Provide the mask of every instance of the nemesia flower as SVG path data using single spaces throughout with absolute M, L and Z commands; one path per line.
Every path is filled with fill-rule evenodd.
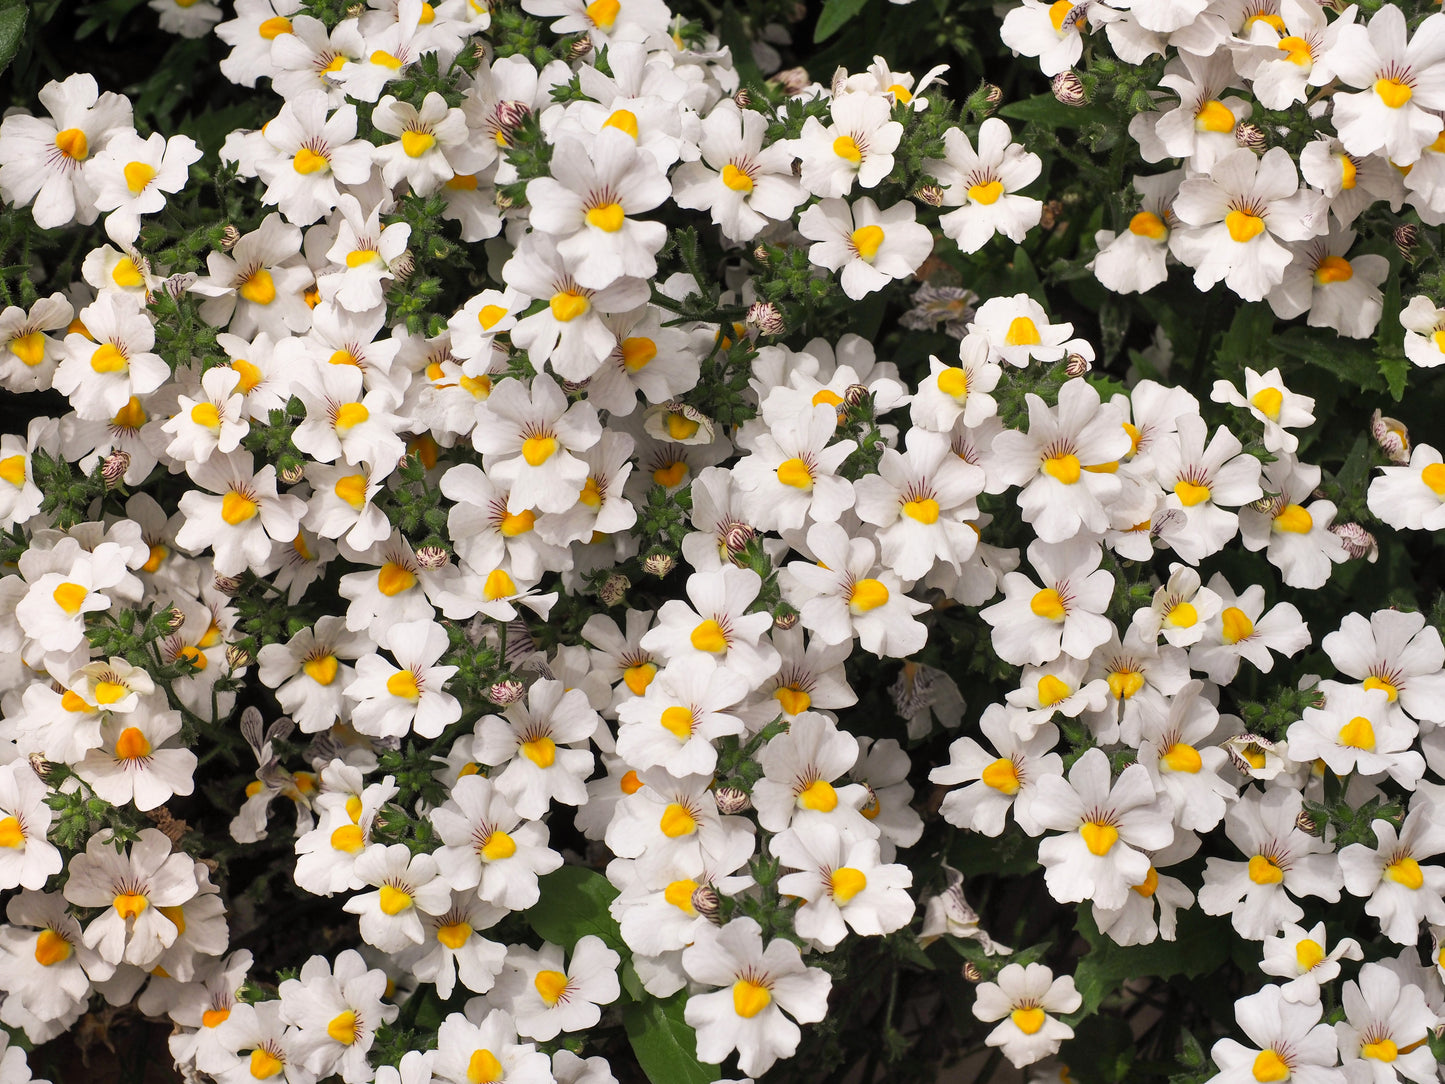
M 985 1039 L 986 1046 L 998 1047 L 1015 1067 L 1022 1067 L 1057 1052 L 1063 1041 L 1073 1037 L 1074 1031 L 1052 1014 L 1068 1014 L 1079 1008 L 1083 1000 L 1071 976 L 1054 977 L 1049 968 L 1039 962 L 1026 965 L 1008 964 L 996 976 L 998 981 L 981 983 L 977 988 L 973 1014 L 984 1022 L 1003 1020 Z
M 845 295 L 856 300 L 884 287 L 890 280 L 908 277 L 924 262 L 932 248 L 932 235 L 925 227 L 916 223 L 916 209 L 908 200 L 881 210 L 870 197 L 862 197 L 850 205 L 842 199 L 826 199 L 804 211 L 800 217 L 798 227 L 803 236 L 815 242 L 809 249 L 809 258 L 817 265 L 841 272 L 840 281 Z
M 977 251 L 997 232 L 1021 244 L 1028 230 L 1040 223 L 1042 201 L 1016 194 L 1038 177 L 1042 167 L 1040 158 L 1012 141 L 1010 130 L 1003 120 L 989 116 L 979 127 L 977 152 L 966 134 L 954 127 L 944 133 L 944 160 L 928 160 L 927 165 L 943 187 L 945 205 L 959 208 L 940 216 L 940 228 L 965 254 Z

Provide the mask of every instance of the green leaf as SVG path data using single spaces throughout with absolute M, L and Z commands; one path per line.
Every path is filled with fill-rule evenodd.
M 1109 112 L 1101 107 L 1093 105 L 1078 107 L 1060 103 L 1050 92 L 1003 105 L 997 112 L 1003 117 L 1037 123 L 1049 128 L 1080 128 L 1091 122 L 1108 122 L 1111 118 Z
M 825 0 L 824 6 L 817 23 L 813 39 L 815 43 L 822 42 L 840 29 L 866 6 L 867 0 Z
M 0 74 L 6 70 L 18 52 L 27 20 L 27 8 L 22 5 L 0 7 Z
M 687 996 L 684 991 L 665 1000 L 652 998 L 628 1006 L 623 1015 L 624 1027 L 639 1063 L 651 1084 L 709 1084 L 721 1077 L 719 1066 L 702 1064 L 697 1060 L 695 1031 L 685 1022 L 684 1013 Z
M 1311 329 L 1295 327 L 1272 339 L 1272 344 L 1281 351 L 1331 373 L 1364 391 L 1383 391 L 1384 383 L 1379 365 L 1372 350 L 1362 344 L 1351 342 L 1331 333 L 1325 334 Z
M 1080 1010 L 1066 1018 L 1066 1022 L 1076 1023 L 1094 1013 L 1104 999 L 1127 981 L 1150 976 L 1168 978 L 1176 975 L 1193 978 L 1208 974 L 1227 962 L 1234 937 L 1227 922 L 1206 916 L 1197 910 L 1180 911 L 1175 941 L 1157 940 L 1149 945 L 1121 947 L 1099 931 L 1088 908 L 1079 908 L 1076 928 L 1089 944 L 1091 951 L 1081 959 L 1074 972 L 1075 984 L 1084 1001 Z
M 1379 356 L 1380 373 L 1384 376 L 1392 397 L 1397 403 L 1403 399 L 1411 364 L 1403 354 L 1396 353 Z
M 1221 341 L 1215 356 L 1214 366 L 1217 373 L 1226 379 L 1237 380 L 1247 365 L 1262 370 L 1269 367 L 1261 363 L 1274 321 L 1274 315 L 1269 305 L 1262 303 L 1246 303 L 1240 307 Z
M 539 879 L 540 895 L 538 903 L 525 913 L 533 930 L 544 939 L 571 949 L 581 937 L 591 934 L 599 937 L 611 948 L 627 957 L 630 953 L 620 935 L 620 930 L 608 907 L 619 893 L 600 873 L 578 866 L 565 866 Z

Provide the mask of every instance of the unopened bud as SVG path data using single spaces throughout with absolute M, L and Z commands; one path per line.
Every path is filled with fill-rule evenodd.
M 242 669 L 250 665 L 252 660 L 249 652 L 239 645 L 231 644 L 226 647 L 225 656 L 228 668 L 231 671 Z
M 644 558 L 643 565 L 644 571 L 653 576 L 660 578 L 667 576 L 676 566 L 676 560 L 672 555 L 665 553 L 653 553 Z
M 758 244 L 753 251 L 753 256 L 756 261 L 761 264 L 766 265 L 770 262 L 769 250 L 765 244 Z
M 112 490 L 118 486 L 131 465 L 131 458 L 128 452 L 121 450 L 114 450 L 104 460 L 101 471 L 106 490 Z
M 216 575 L 212 584 L 218 592 L 227 597 L 235 597 L 239 592 L 242 583 L 238 577 Z
M 757 535 L 756 530 L 749 524 L 738 522 L 731 522 L 723 533 L 722 540 L 724 545 L 731 554 L 741 553 Z
M 1087 95 L 1083 82 L 1074 71 L 1066 69 L 1053 77 L 1051 85 L 1052 92 L 1057 101 L 1064 105 L 1076 107 L 1087 103 Z
M 1393 240 L 1397 249 L 1406 260 L 1410 259 L 1419 237 L 1419 227 L 1413 223 L 1405 223 L 1396 227 L 1393 233 Z
M 392 276 L 397 283 L 404 283 L 412 274 L 415 268 L 415 261 L 413 255 L 409 249 L 404 251 L 391 263 L 389 268 Z
M 777 72 L 767 81 L 781 89 L 784 94 L 790 97 L 799 93 L 812 83 L 812 78 L 804 67 L 794 67 Z
M 45 781 L 54 767 L 43 755 L 37 752 L 28 754 L 28 764 L 37 777 Z
M 1296 827 L 1302 831 L 1309 833 L 1314 832 L 1317 826 L 1315 820 L 1305 811 L 1301 810 L 1296 819 Z
M 726 815 L 734 815 L 743 813 L 749 810 L 752 806 L 749 795 L 739 788 L 726 786 L 715 788 L 714 797 L 719 813 Z
M 1355 559 L 1364 558 L 1373 564 L 1378 558 L 1378 543 L 1374 536 L 1360 524 L 1352 522 L 1331 525 L 1329 530 L 1341 540 L 1350 558 Z
M 278 473 L 278 478 L 283 484 L 290 485 L 298 484 L 305 479 L 305 468 L 304 463 L 292 463 L 284 466 Z
M 613 572 L 602 584 L 598 593 L 600 600 L 607 606 L 615 606 L 623 601 L 631 584 L 627 577 Z
M 979 968 L 971 961 L 967 961 L 963 964 L 962 971 L 962 975 L 968 982 L 975 983 L 982 981 L 982 974 Z
M 590 378 L 579 381 L 561 380 L 563 391 L 568 394 L 573 394 L 578 393 L 586 389 L 590 383 Z
M 162 286 L 165 291 L 175 302 L 179 303 L 182 297 L 187 293 L 197 280 L 198 276 L 195 272 L 188 272 L 169 276 L 163 281 Z
M 746 316 L 747 325 L 755 328 L 763 335 L 774 336 L 782 334 L 785 329 L 785 323 L 781 313 L 773 302 L 759 301 L 751 305 Z
M 1403 423 L 1395 419 L 1383 416 L 1380 410 L 1376 408 L 1371 419 L 1371 431 L 1373 438 L 1393 463 L 1400 465 L 1408 464 L 1410 457 L 1410 442 L 1407 428 Z
M 236 226 L 228 224 L 224 227 L 221 238 L 221 244 L 224 250 L 228 251 L 234 247 L 242 237 L 241 231 Z
M 699 915 L 712 921 L 716 919 L 720 912 L 720 898 L 718 892 L 710 885 L 701 885 L 692 892 L 691 901 L 692 907 Z
M 801 615 L 795 610 L 789 609 L 776 612 L 773 617 L 773 626 L 782 631 L 786 631 L 796 627 Z
M 514 205 L 513 200 L 502 191 L 496 190 L 494 197 L 494 202 L 496 207 L 501 211 L 505 211 L 509 209 Z
M 849 384 L 844 393 L 843 398 L 848 407 L 857 409 L 871 400 L 871 393 L 867 386 L 860 383 Z
M 493 113 L 493 121 L 499 133 L 506 142 L 510 143 L 512 137 L 531 115 L 531 108 L 526 102 L 515 100 L 503 100 L 498 103 Z
M 1242 122 L 1235 127 L 1235 141 L 1238 146 L 1258 153 L 1266 147 L 1267 137 L 1264 129 L 1252 123 Z
M 1063 204 L 1058 200 L 1052 199 L 1045 202 L 1040 213 L 1040 226 L 1045 230 L 1052 230 L 1058 221 L 1059 217 L 1063 212 Z
M 751 103 L 752 99 L 751 95 L 746 88 L 740 88 L 733 96 L 734 103 L 740 108 L 747 108 Z
M 991 106 L 997 106 L 1003 101 L 1003 91 L 997 85 L 989 84 L 984 84 L 983 90 L 985 90 L 984 99 Z
M 914 193 L 914 198 L 928 206 L 937 208 L 942 206 L 945 196 L 943 188 L 936 184 L 925 184 Z
M 348 18 L 359 18 L 366 10 L 365 5 L 360 3 L 355 3 L 346 8 L 346 14 Z
M 589 34 L 582 33 L 568 46 L 567 57 L 569 63 L 581 60 L 591 52 L 593 47 Z
M 185 620 L 185 616 L 181 610 L 173 606 L 168 609 L 166 615 L 167 625 L 169 629 L 173 631 L 181 627 Z
M 521 699 L 525 691 L 525 686 L 521 681 L 514 679 L 506 679 L 492 683 L 488 691 L 488 699 L 497 706 L 507 706 Z
M 445 549 L 439 546 L 421 546 L 415 553 L 417 564 L 423 569 L 435 571 L 446 566 L 449 560 L 449 554 Z
M 1080 377 L 1091 371 L 1092 365 L 1089 359 L 1080 353 L 1071 353 L 1066 357 L 1065 372 L 1070 377 Z

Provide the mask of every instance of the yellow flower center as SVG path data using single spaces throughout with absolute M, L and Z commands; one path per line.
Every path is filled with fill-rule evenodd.
M 726 635 L 720 624 L 715 620 L 708 618 L 695 627 L 690 636 L 690 642 L 695 649 L 713 654 L 718 654 L 727 650 L 728 643 Z
M 34 949 L 34 959 L 43 966 L 49 967 L 69 959 L 73 951 L 71 943 L 62 935 L 49 927 L 41 931 L 37 937 Z
M 356 1041 L 358 1031 L 356 1014 L 348 1009 L 336 1016 L 328 1024 L 326 1030 L 329 1037 L 338 1042 L 350 1046 Z
M 8 348 L 25 365 L 32 368 L 38 365 L 44 360 L 46 344 L 45 336 L 37 330 L 18 337 L 10 341 Z
M 357 853 L 365 847 L 365 838 L 362 830 L 356 823 L 342 826 L 334 830 L 330 837 L 330 843 L 333 849 L 353 854 Z
M 1050 707 L 1067 699 L 1073 692 L 1070 686 L 1053 674 L 1046 674 L 1037 681 L 1037 694 L 1042 707 Z
M 553 295 L 549 303 L 550 310 L 554 318 L 560 322 L 568 322 L 588 312 L 590 308 L 590 303 L 587 297 L 582 294 L 571 291 L 562 291 Z
M 1411 890 L 1418 890 L 1424 885 L 1423 873 L 1418 863 L 1413 857 L 1403 856 L 1390 863 L 1385 870 L 1385 875 L 1395 882 Z
M 252 1049 L 249 1060 L 249 1072 L 254 1079 L 261 1080 L 269 1079 L 281 1073 L 284 1067 L 284 1062 L 272 1052 L 262 1047 Z
M 1194 747 L 1186 743 L 1178 742 L 1171 746 L 1161 758 L 1161 763 L 1165 765 L 1172 771 L 1193 774 L 1199 772 L 1202 766 L 1202 760 L 1200 755 Z
M 851 235 L 851 242 L 859 257 L 866 262 L 872 262 L 885 238 L 883 229 L 875 224 L 869 224 L 854 230 Z
M 410 670 L 399 670 L 391 675 L 386 682 L 387 691 L 394 696 L 414 703 L 419 700 L 420 690 L 415 674 Z
M 484 583 L 483 590 L 484 597 L 489 601 L 494 601 L 512 596 L 517 593 L 517 588 L 513 580 L 505 570 L 496 569 L 489 573 Z
M 776 470 L 777 477 L 782 484 L 802 490 L 809 491 L 813 488 L 814 478 L 813 474 L 807 463 L 801 458 L 794 457 L 783 462 Z
M 1156 869 L 1151 864 L 1145 879 L 1142 883 L 1130 886 L 1132 890 L 1144 898 L 1151 898 L 1157 891 L 1159 877 Z
M 56 587 L 52 594 L 53 599 L 63 612 L 70 616 L 78 614 L 89 592 L 86 588 L 81 585 L 69 582 L 65 582 Z
M 157 170 L 148 164 L 140 161 L 133 161 L 124 166 L 123 173 L 128 189 L 134 195 L 140 194 L 151 182 L 157 174 Z
M 144 283 L 144 278 L 133 259 L 124 257 L 116 263 L 111 272 L 112 281 L 122 289 L 131 289 L 140 286 Z
M 1222 636 L 1224 643 L 1232 645 L 1240 642 L 1251 636 L 1254 630 L 1254 625 L 1251 619 L 1241 610 L 1237 607 L 1229 607 L 1222 613 Z
M 1037 616 L 1054 621 L 1060 621 L 1065 618 L 1067 611 L 1059 592 L 1053 588 L 1045 588 L 1034 595 L 1030 603 L 1030 609 Z
M 1379 689 L 1385 691 L 1389 702 L 1395 702 L 1398 696 L 1398 689 L 1396 685 L 1385 679 L 1372 674 L 1366 677 L 1362 683 L 1362 687 L 1366 690 Z
M 636 114 L 626 109 L 618 109 L 613 112 L 603 124 L 602 128 L 613 128 L 623 132 L 629 136 L 635 141 L 638 139 L 639 130 Z
M 127 892 L 118 894 L 113 899 L 113 905 L 117 913 L 124 919 L 128 920 L 136 917 L 146 910 L 149 905 L 148 899 L 144 894 Z
M 1397 1046 L 1392 1039 L 1385 1037 L 1372 1042 L 1363 1044 L 1361 1048 L 1361 1056 L 1388 1063 L 1393 1062 L 1398 1057 L 1399 1051 Z
M 234 490 L 229 490 L 222 498 L 222 518 L 228 525 L 237 526 L 250 520 L 259 513 L 259 506 L 256 501 Z
M 437 939 L 446 947 L 455 951 L 461 949 L 471 937 L 472 929 L 468 923 L 460 921 L 439 926 L 436 932 Z
M 1126 700 L 1136 694 L 1144 685 L 1144 678 L 1141 672 L 1130 670 L 1116 670 L 1109 673 L 1107 680 L 1111 692 L 1116 698 Z
M 11 815 L 0 819 L 0 847 L 13 849 L 25 846 L 26 837 L 18 818 Z
M 849 609 L 855 615 L 862 615 L 886 604 L 889 598 L 888 587 L 876 579 L 866 578 L 856 582 L 852 589 L 849 599 Z
M 525 510 L 516 514 L 505 513 L 499 523 L 498 528 L 501 534 L 507 537 L 514 537 L 528 532 L 534 529 L 535 515 L 531 510 Z
M 845 905 L 867 886 L 867 876 L 860 870 L 849 867 L 840 867 L 832 872 L 829 882 L 833 898 L 840 906 Z
M 1411 100 L 1413 93 L 1412 88 L 1404 82 L 1396 78 L 1383 78 L 1376 81 L 1374 88 L 1375 92 L 1387 107 L 1394 109 L 1400 108 Z
M 630 337 L 623 340 L 620 346 L 623 365 L 630 374 L 638 372 L 648 365 L 657 355 L 657 345 L 652 339 L 645 337 Z
M 1004 339 L 1008 346 L 1027 346 L 1038 345 L 1041 341 L 1041 337 L 1037 326 L 1033 320 L 1026 316 L 1019 316 L 1012 319 Z
M 269 271 L 264 268 L 259 268 L 248 276 L 238 289 L 240 296 L 247 301 L 262 306 L 268 305 L 275 300 L 276 290 L 273 277 Z
M 1069 485 L 1077 483 L 1081 475 L 1081 465 L 1079 459 L 1071 453 L 1064 453 L 1047 457 L 1042 463 L 1042 468 L 1045 473 L 1064 484 Z
M 76 128 L 68 128 L 58 132 L 55 138 L 55 146 L 67 157 L 73 160 L 82 161 L 86 159 L 89 153 L 87 136 L 83 130 Z
M 700 427 L 700 423 L 679 412 L 672 412 L 667 415 L 666 422 L 666 429 L 669 436 L 674 440 L 683 441 L 691 439 L 698 431 Z
M 1209 486 L 1182 480 L 1175 483 L 1174 492 L 1182 504 L 1187 507 L 1193 507 L 1209 499 L 1211 495 L 1211 490 Z
M 767 986 L 751 980 L 741 979 L 733 984 L 733 1001 L 735 1010 L 739 1016 L 746 1018 L 754 1017 L 768 1007 L 773 1000 Z
M 1007 758 L 999 758 L 984 768 L 981 777 L 982 781 L 989 787 L 1009 796 L 1016 794 L 1022 785 L 1014 760 Z
M 548 1006 L 555 1006 L 562 998 L 566 992 L 568 984 L 567 976 L 561 972 L 553 970 L 540 970 L 534 978 L 534 986 L 542 999 Z
M 678 838 L 693 833 L 697 827 L 697 822 L 689 810 L 681 804 L 673 802 L 665 807 L 659 826 L 664 835 L 670 838 Z
M 784 712 L 790 715 L 796 715 L 807 710 L 811 704 L 811 698 L 809 693 L 799 688 L 790 686 L 784 686 L 775 690 L 772 695 Z
M 1423 484 L 1438 496 L 1445 497 L 1445 463 L 1433 463 L 1428 465 L 1422 470 L 1421 479 Z
M 852 136 L 838 136 L 833 142 L 832 147 L 834 154 L 856 165 L 861 163 L 863 155 L 861 148 Z
M 721 175 L 724 184 L 731 190 L 750 194 L 754 188 L 753 177 L 730 162 L 724 165 Z
M 585 7 L 585 12 L 594 24 L 605 31 L 611 30 L 621 9 L 620 0 L 593 0 Z
M 384 913 L 390 916 L 394 916 L 413 907 L 413 898 L 411 894 L 403 889 L 388 883 L 381 886 L 379 890 L 379 906 Z
M 690 915 L 697 914 L 692 902 L 693 894 L 699 886 L 697 881 L 688 879 L 674 881 L 668 884 L 664 891 L 664 898 L 666 902 Z
M 1356 716 L 1340 728 L 1338 735 L 1340 743 L 1344 746 L 1369 751 L 1375 749 L 1376 739 L 1372 724 L 1368 718 L 1361 716 Z
M 1010 1014 L 1011 1021 L 1026 1035 L 1032 1035 L 1038 1032 L 1043 1026 L 1047 1018 L 1045 1012 L 1037 1006 L 1025 1006 L 1014 1009 Z
M 902 506 L 902 511 L 904 515 L 922 524 L 929 525 L 936 523 L 939 517 L 939 503 L 933 498 L 917 498 L 906 502 Z
M 975 183 L 969 187 L 967 194 L 971 202 L 984 205 L 993 205 L 1004 193 L 1004 184 L 999 180 L 995 179 L 984 183 Z
M 609 233 L 615 233 L 621 229 L 625 220 L 625 212 L 620 204 L 615 202 L 589 209 L 586 213 L 586 220 L 588 224 Z
M 124 728 L 116 741 L 115 750 L 116 759 L 127 760 L 136 760 L 143 759 L 151 755 L 152 747 L 145 735 L 139 728 L 133 727 Z
M 544 734 L 524 742 L 520 746 L 520 752 L 537 767 L 545 769 L 551 767 L 555 761 L 556 753 L 556 745 L 552 738 Z
M 1278 421 L 1283 401 L 1283 393 L 1281 389 L 1274 387 L 1263 387 L 1250 398 L 1251 405 L 1271 421 Z
M 1248 865 L 1248 875 L 1253 883 L 1261 885 L 1280 884 L 1284 878 L 1284 872 L 1277 862 L 1272 858 L 1261 854 L 1257 854 L 1250 858 Z
M 503 1079 L 503 1069 L 499 1060 L 491 1051 L 484 1049 L 477 1049 L 472 1054 L 468 1062 L 467 1071 L 467 1084 L 495 1084 Z M 615 4 L 617 0 L 611 0 Z
M 1168 230 L 1163 220 L 1156 214 L 1146 211 L 1140 211 L 1131 218 L 1128 229 L 1131 233 L 1149 238 L 1156 241 L 1161 241 L 1167 236 Z
M 481 857 L 487 861 L 498 861 L 512 857 L 516 852 L 517 848 L 515 842 L 511 836 L 500 830 L 494 830 L 485 840 L 480 851 Z
M 1353 276 L 1352 266 L 1347 259 L 1336 256 L 1326 256 L 1320 263 L 1314 273 L 1314 280 L 1317 285 L 1321 285 L 1349 281 Z
M 1115 827 L 1105 822 L 1099 821 L 1086 821 L 1080 826 L 1079 831 L 1089 851 L 1096 856 L 1106 856 L 1118 840 L 1119 834 Z
M 125 354 L 113 343 L 107 342 L 100 345 L 92 354 L 90 364 L 93 371 L 102 374 L 106 374 L 126 371 L 128 367 L 128 360 Z
M 623 673 L 623 680 L 629 690 L 638 696 L 643 695 L 657 673 L 657 666 L 651 662 L 641 662 L 628 667 Z
M 693 712 L 687 707 L 679 706 L 672 706 L 667 708 L 662 712 L 660 720 L 661 726 L 671 733 L 681 741 L 686 741 L 691 738 L 696 722 Z
M 1261 1051 L 1254 1060 L 1252 1071 L 1254 1078 L 1262 1084 L 1273 1084 L 1287 1079 L 1290 1075 L 1290 1070 L 1288 1066 L 1273 1048 Z
M 387 561 L 378 572 L 378 590 L 387 597 L 392 597 L 413 587 L 417 581 L 415 574 L 407 567 L 392 561 Z
M 559 444 L 555 437 L 549 436 L 536 436 L 526 438 L 522 445 L 522 455 L 527 464 L 533 467 L 540 467 L 558 450 Z
M 1205 102 L 1196 114 L 1195 123 L 1196 130 L 1203 132 L 1227 133 L 1233 130 L 1236 122 L 1232 111 L 1223 103 L 1215 98 Z
M 1284 532 L 1300 534 L 1306 534 L 1310 532 L 1313 526 L 1312 516 L 1305 508 L 1296 504 L 1289 504 L 1276 515 L 1273 524 L 1274 528 Z
M 1296 962 L 1302 972 L 1309 972 L 1325 958 L 1325 951 L 1319 943 L 1309 938 L 1302 938 L 1295 947 Z
M 306 674 L 319 684 L 323 686 L 329 686 L 335 679 L 339 670 L 339 661 L 335 655 L 329 653 L 318 658 L 310 659 L 303 664 L 303 669 Z
M 824 780 L 819 779 L 812 782 L 800 792 L 797 802 L 802 808 L 827 813 L 836 808 L 838 801 L 836 790 L 830 783 Z
M 1225 217 L 1225 222 L 1227 230 L 1231 239 L 1238 243 L 1246 243 L 1265 231 L 1265 223 L 1261 216 L 1236 209 L 1229 211 Z

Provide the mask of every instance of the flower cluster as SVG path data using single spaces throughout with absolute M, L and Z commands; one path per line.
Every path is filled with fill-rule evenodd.
M 978 972 L 973 1013 L 1019 1067 L 1057 1053 L 1098 1000 L 981 929 L 937 855 L 909 857 L 930 822 L 1027 841 L 1047 891 L 1119 947 L 1174 940 L 1184 915 L 1217 916 L 1279 982 L 1238 1002 L 1250 1048 L 1223 1038 L 1212 1053 L 1223 1078 L 1244 1067 L 1258 1080 L 1431 1078 L 1445 988 L 1419 937 L 1445 938 L 1444 799 L 1445 644 L 1422 599 L 1308 626 L 1309 596 L 1376 557 L 1367 522 L 1415 532 L 1445 525 L 1442 454 L 1379 414 L 1352 476 L 1314 452 L 1317 399 L 1277 365 L 1239 365 L 1201 397 L 1156 378 L 1098 379 L 1096 346 L 1031 292 L 927 297 L 956 333 L 888 361 L 868 336 L 827 330 L 870 295 L 892 296 L 934 256 L 1011 250 L 1042 223 L 1041 162 L 977 94 L 963 115 L 937 93 L 940 72 L 840 71 L 830 85 L 740 87 L 729 49 L 655 0 L 522 0 L 520 13 L 469 0 L 379 0 L 340 12 L 298 0 L 156 3 L 165 29 L 226 43 L 225 77 L 272 93 L 265 122 L 204 148 L 185 135 L 139 134 L 130 101 L 74 74 L 0 122 L 0 196 L 38 225 L 95 245 L 47 297 L 27 277 L 0 312 L 0 387 L 65 407 L 0 440 L 0 892 L 0 1023 L 41 1044 L 72 1028 L 96 998 L 170 1020 L 176 1064 L 219 1081 L 615 1082 L 590 1036 L 621 1005 L 675 1004 L 698 1061 L 755 1077 L 799 1051 L 803 1025 L 822 1022 L 849 942 L 947 938 Z M 1121 233 L 1099 232 L 1093 273 L 1116 293 L 1158 286 L 1171 257 L 1280 315 L 1362 338 L 1382 320 L 1386 257 L 1351 252 L 1354 221 L 1377 199 L 1445 220 L 1435 88 L 1445 14 L 1407 26 L 1394 6 L 1359 21 L 1309 5 L 1025 3 L 1004 19 L 1002 40 L 1055 75 L 1077 62 L 1093 29 L 1129 64 L 1172 49 L 1157 109 L 1128 127 L 1145 160 L 1180 166 L 1134 182 L 1144 204 Z M 265 971 L 234 934 L 277 883 L 345 929 L 332 948 Z M 1238 145 L 1251 106 L 1229 88 L 1335 128 L 1299 151 Z M 1365 952 L 1304 909 L 1351 896 L 1398 954 L 1341 972 Z M 1445 361 L 1445 313 L 1420 295 L 1397 314 L 1417 366 Z M 272 867 L 252 894 L 240 870 L 255 854 Z M 1260 679 L 1310 658 L 1301 682 Z M 968 716 L 941 764 L 925 758 Z M 977 669 L 947 657 L 966 635 Z M 937 817 L 914 790 L 938 783 Z

